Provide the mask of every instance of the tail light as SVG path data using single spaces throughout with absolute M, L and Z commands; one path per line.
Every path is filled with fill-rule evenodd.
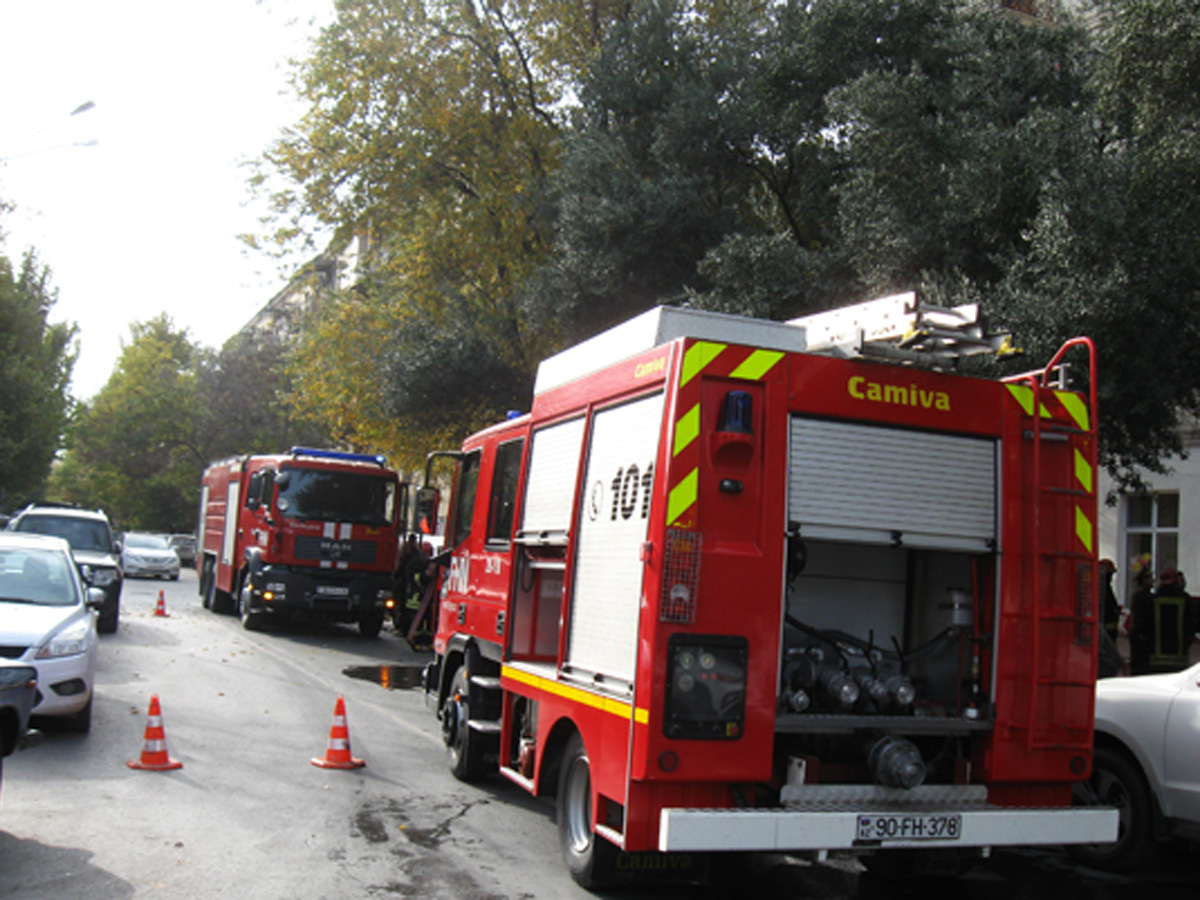
M 668 529 L 665 541 L 663 574 L 659 610 L 659 621 L 680 624 L 692 624 L 695 620 L 697 590 L 698 592 L 702 536 L 696 532 L 677 529 Z

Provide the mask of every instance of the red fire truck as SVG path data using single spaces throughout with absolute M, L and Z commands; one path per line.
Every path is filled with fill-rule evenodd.
M 1072 340 L 1044 370 L 1002 382 L 948 372 L 965 353 L 1004 351 L 1008 336 L 987 334 L 974 307 L 933 308 L 908 294 L 787 323 L 658 308 L 541 363 L 531 412 L 474 435 L 458 450 L 446 540 L 448 559 L 437 609 L 435 659 L 426 672 L 454 774 L 467 781 L 495 771 L 533 793 L 555 795 L 563 858 L 576 881 L 596 888 L 623 869 L 662 868 L 670 854 L 746 851 L 855 854 L 879 867 L 1000 846 L 1099 842 L 1116 839 L 1115 810 L 1071 807 L 1073 786 L 1090 774 L 1096 661 L 1096 418 L 1094 352 L 1088 339 Z M 1081 395 L 1057 383 L 1065 354 L 1082 357 L 1089 391 Z
M 247 630 L 260 628 L 269 617 L 285 616 L 356 622 L 364 636 L 375 637 L 393 604 L 392 573 L 407 511 L 407 487 L 379 456 L 297 447 L 285 454 L 240 456 L 211 464 L 202 477 L 196 565 L 204 607 L 237 612 Z

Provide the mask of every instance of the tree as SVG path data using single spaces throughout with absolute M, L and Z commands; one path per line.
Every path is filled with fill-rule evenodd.
M 131 326 L 132 340 L 124 346 L 111 378 L 87 405 L 82 407 L 71 428 L 69 446 L 60 483 L 66 499 L 85 505 L 105 508 L 119 527 L 134 530 L 187 531 L 196 516 L 200 472 L 209 459 L 205 438 L 200 426 L 196 380 L 203 353 L 165 316 Z
M 39 264 L 33 251 L 26 252 L 16 274 L 8 258 L 0 255 L 0 384 L 4 385 L 0 395 L 0 505 L 14 505 L 25 500 L 41 499 L 53 459 L 60 446 L 72 406 L 68 385 L 77 353 L 75 325 L 47 321 L 58 294 L 52 287 L 49 269 Z

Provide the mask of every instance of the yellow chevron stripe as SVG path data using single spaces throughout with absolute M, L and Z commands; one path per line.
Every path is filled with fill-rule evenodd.
M 633 708 L 629 703 L 589 692 L 576 687 L 507 666 L 502 666 L 502 676 L 535 689 L 615 715 L 625 720 L 629 720 L 632 709 L 634 722 L 645 725 L 649 720 L 648 710 L 643 708 Z
M 1078 394 L 1071 392 L 1059 391 L 1055 393 L 1064 407 L 1074 420 L 1080 429 L 1086 431 L 1090 430 L 1089 424 L 1090 420 L 1088 406 Z
M 677 455 L 698 437 L 700 428 L 700 405 L 697 403 L 680 417 L 676 423 L 673 450 L 673 455 Z
M 703 341 L 698 341 L 685 352 L 680 379 L 680 387 L 684 386 L 693 378 L 702 371 L 726 349 L 727 345 L 723 344 Z
M 1080 450 L 1076 447 L 1075 452 L 1075 474 L 1077 479 L 1083 488 L 1090 493 L 1093 491 L 1093 468 Z
M 1086 514 L 1081 508 L 1076 507 L 1076 531 L 1077 535 L 1089 553 L 1093 551 L 1093 527 L 1092 523 Z
M 1022 408 L 1026 414 L 1032 416 L 1033 412 L 1033 393 L 1032 389 L 1023 385 L 1012 384 L 1008 384 L 1007 387 L 1010 393 Z
M 668 503 L 667 520 L 667 526 L 673 525 L 696 501 L 698 496 L 698 469 L 693 469 L 670 491 Z
M 749 380 L 760 380 L 783 357 L 785 353 L 760 349 L 755 351 L 731 373 L 731 377 Z

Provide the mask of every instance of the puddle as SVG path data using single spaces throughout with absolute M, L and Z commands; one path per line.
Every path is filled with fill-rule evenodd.
M 344 669 L 343 674 L 349 677 L 375 683 L 387 689 L 408 689 L 421 687 L 424 665 L 380 665 L 376 666 L 357 666 Z

